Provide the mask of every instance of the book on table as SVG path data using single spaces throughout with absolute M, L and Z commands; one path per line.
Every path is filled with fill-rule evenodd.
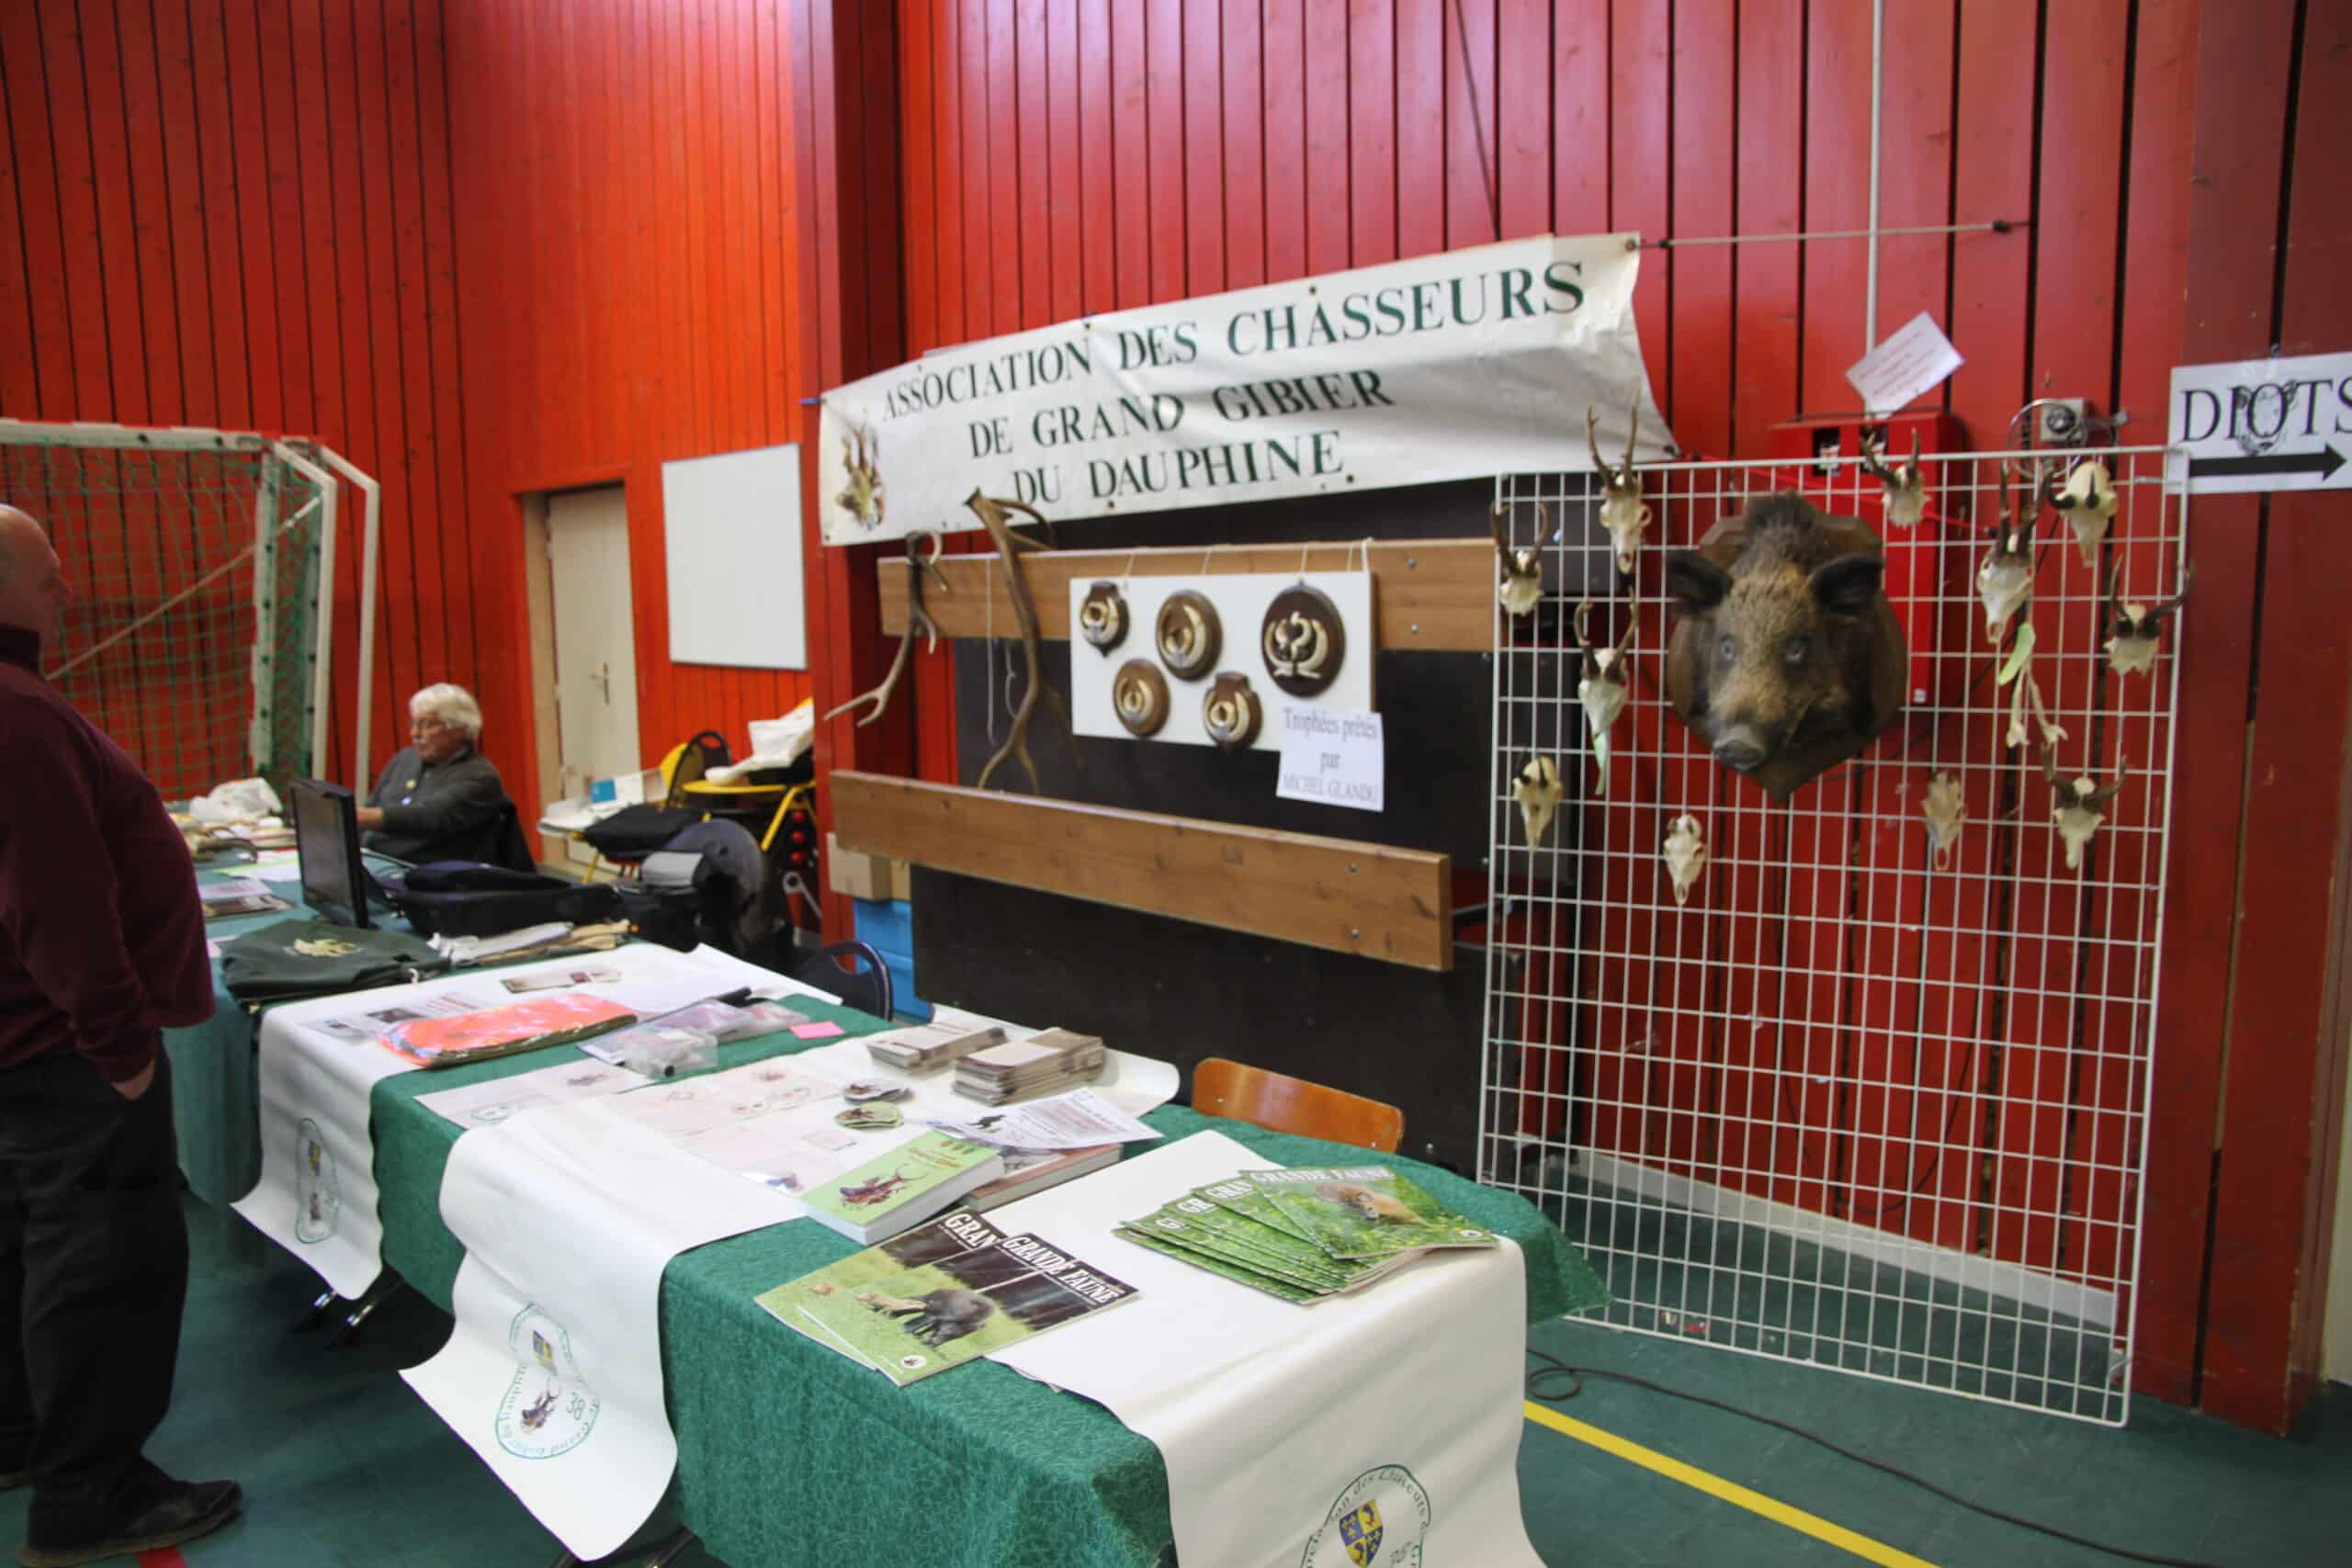
M 1005 1174 L 1001 1151 L 933 1131 L 926 1133 L 847 1171 L 813 1186 L 800 1196 L 811 1218 L 853 1239 L 868 1244 L 883 1241 L 956 1203 L 970 1191 Z
M 1250 1173 L 1250 1180 L 1334 1259 L 1374 1259 L 1428 1248 L 1491 1247 L 1498 1245 L 1497 1236 L 1445 1208 L 1416 1184 L 1384 1166 L 1259 1171 Z
M 1006 1235 L 978 1214 L 958 1211 L 759 1295 L 758 1304 L 796 1331 L 903 1386 L 1134 1299 L 1134 1288 L 1035 1235 Z
M 1119 1161 L 1125 1145 L 1114 1143 L 1064 1150 L 1003 1150 L 1005 1174 L 972 1190 L 965 1201 L 977 1213 L 1052 1188 Z

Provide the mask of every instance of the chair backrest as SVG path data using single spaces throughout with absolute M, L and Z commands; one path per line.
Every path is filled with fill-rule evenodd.
M 724 738 L 714 730 L 705 730 L 689 739 L 666 756 L 663 764 L 666 803 L 674 807 L 688 804 L 684 795 L 684 785 L 701 780 L 710 769 L 728 765 L 731 761 L 731 750 Z
M 696 863 L 691 875 L 704 940 L 736 956 L 746 956 L 766 934 L 771 925 L 764 859 L 751 834 L 736 823 L 717 819 L 690 825 L 663 845 L 663 852 L 694 857 Z
M 1392 1153 L 1402 1145 L 1404 1115 L 1396 1107 L 1334 1089 L 1222 1058 L 1209 1058 L 1199 1063 L 1193 1073 L 1193 1105 L 1197 1111 L 1245 1121 L 1272 1130 Z
M 487 830 L 483 853 L 477 857 L 487 863 L 522 872 L 535 872 L 539 869 L 532 840 L 524 833 L 518 809 L 510 799 L 502 803 L 498 814 Z
M 888 1021 L 894 1017 L 892 985 L 889 972 L 879 952 L 866 942 L 852 940 L 835 942 L 815 950 L 798 950 L 785 967 L 795 978 L 839 996 L 844 1004 Z M 865 965 L 863 969 L 842 970 L 839 961 L 847 956 Z

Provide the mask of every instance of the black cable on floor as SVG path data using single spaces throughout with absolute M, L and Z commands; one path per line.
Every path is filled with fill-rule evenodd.
M 2109 1555 L 2167 1568 L 2221 1568 L 2208 1562 L 2143 1553 L 2079 1536 L 2005 1512 L 1956 1494 L 1909 1472 L 1853 1450 L 1791 1423 L 1707 1396 L 1687 1393 L 1622 1372 L 1572 1366 L 1530 1346 L 1526 1354 L 1549 1364 L 1528 1373 L 1524 1388 L 1528 1397 L 1547 1404 L 1561 1404 L 1580 1394 L 1584 1378 L 1597 1378 L 1627 1384 L 1659 1394 L 1704 1405 L 1779 1429 L 1857 1462 L 1927 1491 L 1949 1502 L 1988 1517 Z M 1544 1393 L 1546 1379 L 1567 1378 L 1573 1386 L 1561 1393 Z

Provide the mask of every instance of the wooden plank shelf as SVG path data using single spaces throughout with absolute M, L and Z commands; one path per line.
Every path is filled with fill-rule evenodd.
M 1450 859 L 1442 853 L 939 784 L 847 770 L 833 773 L 829 785 L 838 843 L 846 848 L 974 877 L 1433 971 L 1451 969 Z
M 1292 572 L 1348 570 L 1368 561 L 1374 577 L 1374 610 L 1379 649 L 1479 653 L 1490 649 L 1498 573 L 1493 543 L 1484 538 L 1433 538 L 1371 543 L 1349 542 L 1030 552 L 1023 558 L 1045 639 L 1069 639 L 1069 582 L 1139 576 L 1173 576 L 1197 579 L 1237 573 Z M 949 591 L 926 582 L 924 606 L 944 637 L 1016 638 L 1020 632 L 1002 564 L 993 554 L 943 556 L 938 563 Z M 901 556 L 878 562 L 882 629 L 893 637 L 905 629 L 908 563 Z

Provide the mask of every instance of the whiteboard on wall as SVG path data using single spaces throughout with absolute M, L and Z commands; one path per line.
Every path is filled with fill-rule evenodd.
M 799 450 L 796 444 L 666 462 L 662 473 L 671 659 L 674 662 L 797 671 L 808 668 L 804 599 Z

